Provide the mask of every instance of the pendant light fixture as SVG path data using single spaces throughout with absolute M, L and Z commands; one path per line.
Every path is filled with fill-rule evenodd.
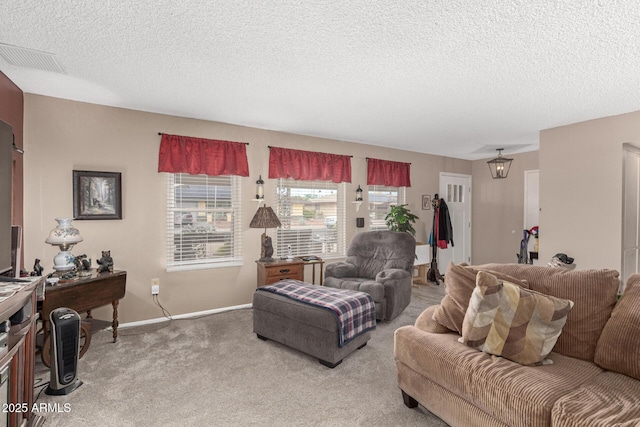
M 495 158 L 487 162 L 492 175 L 493 179 L 500 179 L 507 178 L 510 168 L 513 159 L 509 158 L 502 157 L 501 153 L 505 148 L 498 148 L 498 157 Z

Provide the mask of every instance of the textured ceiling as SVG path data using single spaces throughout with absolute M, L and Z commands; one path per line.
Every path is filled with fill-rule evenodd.
M 585 120 L 640 110 L 640 2 L 629 0 L 551 1 L 529 0 L 420 0 L 414 1 L 380 0 L 226 0 L 50 1 L 4 0 L 1 5 L 0 43 L 53 54 L 54 63 L 62 67 L 62 73 L 15 65 L 0 56 L 0 70 L 25 92 L 114 106 L 384 146 L 467 159 L 492 157 L 497 147 L 505 147 L 505 154 L 537 149 L 539 130 Z

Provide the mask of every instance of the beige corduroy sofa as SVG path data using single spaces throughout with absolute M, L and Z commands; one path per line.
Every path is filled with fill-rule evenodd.
M 490 264 L 478 266 L 450 265 L 445 275 L 446 295 L 440 305 L 427 308 L 418 318 L 413 326 L 400 327 L 395 334 L 395 353 L 398 383 L 407 406 L 414 407 L 419 403 L 451 426 L 559 426 L 640 426 L 640 275 L 630 276 L 621 300 L 617 301 L 618 273 L 612 270 L 571 270 L 516 264 Z M 458 341 L 460 335 L 452 323 L 459 322 L 466 309 L 465 302 L 473 290 L 471 283 L 478 271 L 490 271 L 503 281 L 512 278 L 519 285 L 544 294 L 571 300 L 574 304 L 553 350 L 547 358 L 553 362 L 549 365 L 527 366 L 471 348 Z

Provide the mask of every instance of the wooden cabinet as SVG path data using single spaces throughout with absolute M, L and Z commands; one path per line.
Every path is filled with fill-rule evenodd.
M 266 262 L 256 261 L 257 265 L 258 280 L 257 285 L 259 287 L 274 283 L 283 279 L 291 279 L 303 281 L 304 279 L 304 268 L 305 262 L 301 260 L 296 259 L 291 261 L 284 261 Z
M 34 402 L 34 387 L 35 345 L 36 321 L 38 317 L 36 310 L 36 287 L 44 285 L 44 277 L 32 279 L 30 283 L 18 283 L 22 287 L 8 298 L 0 302 L 0 323 L 10 325 L 7 336 L 7 345 L 0 354 L 0 400 L 3 405 L 3 410 L 1 414 L 0 425 L 17 426 L 41 426 L 44 422 L 44 418 L 32 411 Z M 7 371 L 9 375 L 8 382 L 4 382 Z

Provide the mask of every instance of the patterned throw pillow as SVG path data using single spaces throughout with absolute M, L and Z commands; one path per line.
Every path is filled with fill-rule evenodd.
M 511 283 L 499 280 L 492 274 L 480 271 L 476 278 L 476 287 L 473 292 L 463 323 L 462 337 L 458 340 L 469 346 L 488 353 L 503 357 L 524 365 L 540 363 L 548 364 L 552 361 L 543 361 L 552 350 L 560 334 L 573 305 L 572 301 L 549 296 L 525 289 Z
M 619 274 L 616 270 L 600 269 L 572 270 L 523 264 L 486 264 L 475 267 L 484 271 L 500 271 L 527 281 L 529 289 L 548 295 L 573 301 L 574 305 L 553 351 L 568 357 L 573 357 L 588 361 L 593 362 L 598 340 L 617 303 L 616 295 L 620 284 Z M 497 276 L 497 278 L 511 282 L 511 280 Z
M 472 293 L 476 286 L 476 276 L 480 270 L 472 266 L 462 264 L 457 265 L 450 261 L 445 274 L 445 296 L 435 310 L 433 316 L 433 320 L 450 330 L 462 334 L 462 328 L 463 322 Z M 494 275 L 499 279 L 508 281 L 528 289 L 529 287 L 526 282 L 502 273 L 491 271 L 489 272 Z

